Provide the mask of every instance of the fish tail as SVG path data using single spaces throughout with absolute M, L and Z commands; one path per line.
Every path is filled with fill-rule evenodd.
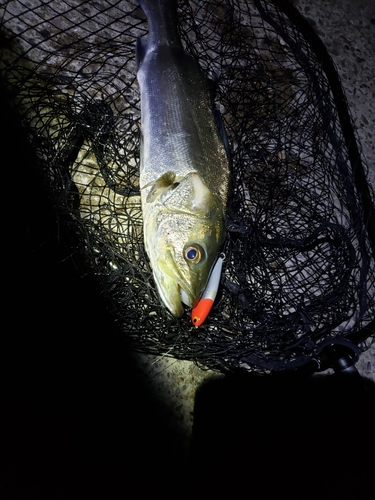
M 149 28 L 149 32 L 148 45 L 171 45 L 181 47 L 181 42 L 177 28 L 176 16 L 177 4 L 177 0 L 139 0 L 140 5 L 147 17 Z

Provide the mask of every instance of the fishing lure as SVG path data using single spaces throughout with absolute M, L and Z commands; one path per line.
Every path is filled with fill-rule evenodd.
M 220 281 L 221 274 L 223 262 L 225 260 L 225 256 L 222 252 L 219 256 L 211 273 L 206 287 L 198 303 L 192 310 L 191 314 L 191 318 L 193 325 L 197 327 L 203 324 L 211 310 L 213 306 L 217 293 Z

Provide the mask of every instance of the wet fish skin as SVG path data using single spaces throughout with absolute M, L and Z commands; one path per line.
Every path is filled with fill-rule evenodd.
M 225 238 L 225 227 L 224 222 L 228 188 L 229 170 L 228 158 L 217 124 L 218 114 L 214 115 L 208 83 L 195 60 L 184 51 L 177 29 L 175 16 L 176 2 L 172 0 L 139 0 L 140 5 L 148 18 L 149 34 L 146 42 L 139 38 L 137 46 L 138 78 L 141 94 L 141 156 L 140 179 L 145 245 L 159 294 L 166 306 L 174 316 L 179 317 L 185 312 L 181 302 L 181 289 L 185 292 L 186 300 L 191 307 L 195 305 L 207 282 L 209 274 Z M 192 258 L 195 249 L 201 258 Z

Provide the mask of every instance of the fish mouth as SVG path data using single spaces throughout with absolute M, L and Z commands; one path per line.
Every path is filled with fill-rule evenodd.
M 168 281 L 168 286 L 166 286 L 166 281 L 165 277 L 161 283 L 155 278 L 159 294 L 165 306 L 171 313 L 175 317 L 181 317 L 184 313 L 184 309 L 181 298 L 179 285 L 174 282 Z
M 195 298 L 193 298 L 193 294 L 189 293 L 186 293 L 185 289 L 180 286 L 182 285 L 178 285 L 181 299 L 181 302 L 189 307 L 194 307 L 196 304 L 198 300 Z
M 174 317 L 181 317 L 185 312 L 183 304 L 189 307 L 193 307 L 197 301 L 193 292 L 185 281 L 180 275 L 174 265 L 166 265 L 159 261 L 158 271 L 154 270 L 154 278 L 161 298 L 164 304 L 172 314 Z

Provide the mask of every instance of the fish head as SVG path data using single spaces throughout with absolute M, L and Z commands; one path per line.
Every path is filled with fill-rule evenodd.
M 163 180 L 158 187 L 153 187 L 144 203 L 144 235 L 146 248 L 159 294 L 165 305 L 175 317 L 180 317 L 184 311 L 182 301 L 190 307 L 194 307 L 199 299 L 206 285 L 212 267 L 216 259 L 225 238 L 224 217 L 224 208 L 218 197 L 211 192 L 198 174 L 194 172 L 180 179 L 176 178 L 169 185 Z

